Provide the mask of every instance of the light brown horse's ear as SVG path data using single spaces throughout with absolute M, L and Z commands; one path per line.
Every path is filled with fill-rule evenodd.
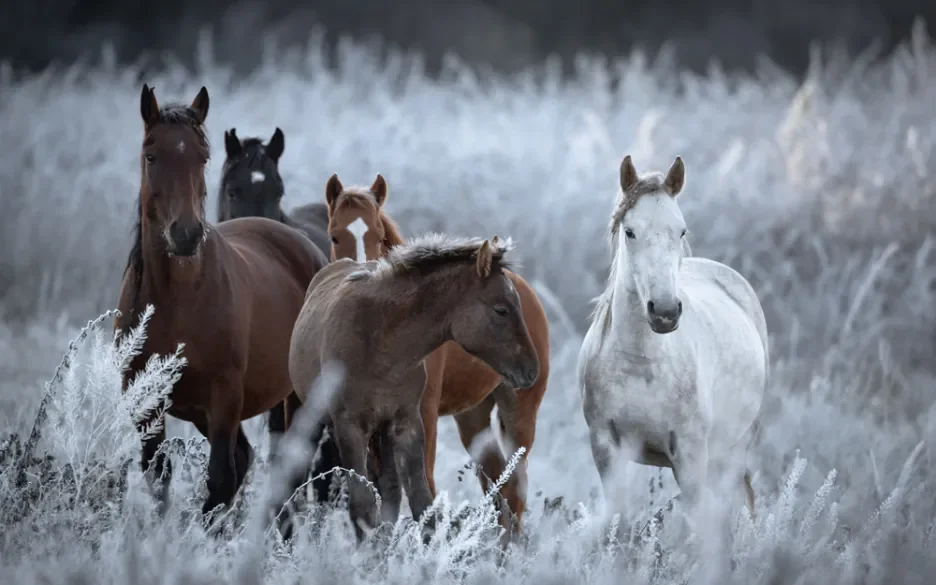
M 190 106 L 192 110 L 196 113 L 200 123 L 204 124 L 209 110 L 209 96 L 207 90 L 203 85 Z
M 479 249 L 477 255 L 477 268 L 479 276 L 483 279 L 488 277 L 491 272 L 491 268 L 493 257 L 491 242 L 486 239 Z
M 627 154 L 622 161 L 620 167 L 620 184 L 622 191 L 626 192 L 636 184 L 638 180 L 637 172 L 632 162 L 631 156 Z
M 326 197 L 326 202 L 331 209 L 333 207 L 335 202 L 343 190 L 343 186 L 338 177 L 337 173 L 333 173 L 327 182 L 325 195 Z
M 378 206 L 382 206 L 387 198 L 388 192 L 388 186 L 383 176 L 379 172 L 369 190 L 374 194 Z
M 665 180 L 664 185 L 669 194 L 674 197 L 680 193 L 684 185 L 685 179 L 685 167 L 681 157 L 677 156 L 673 164 L 669 170 Z
M 141 116 L 146 127 L 153 125 L 158 122 L 159 116 L 159 106 L 155 96 L 154 90 L 145 83 L 142 89 L 140 107 L 141 105 Z

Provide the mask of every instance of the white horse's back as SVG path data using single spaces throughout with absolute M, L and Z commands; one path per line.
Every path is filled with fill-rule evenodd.
M 758 332 L 765 351 L 768 355 L 768 333 L 765 315 L 762 306 L 756 293 L 751 284 L 739 273 L 729 266 L 717 261 L 700 257 L 690 257 L 684 259 L 682 269 L 686 284 L 691 281 L 700 281 L 718 287 L 740 307 L 744 313 L 751 318 Z
M 765 316 L 755 291 L 748 281 L 731 267 L 710 259 L 694 257 L 684 259 L 680 276 L 680 289 L 686 308 L 683 318 L 686 333 L 694 338 L 699 351 L 699 399 L 703 404 L 703 410 L 710 414 L 713 427 L 712 439 L 726 441 L 729 448 L 748 439 L 748 432 L 757 421 L 766 387 L 769 363 L 768 336 Z M 725 380 L 726 374 L 748 382 L 739 386 Z

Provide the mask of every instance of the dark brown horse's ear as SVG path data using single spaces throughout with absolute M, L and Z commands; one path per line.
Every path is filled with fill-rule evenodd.
M 382 206 L 387 198 L 388 192 L 388 186 L 383 176 L 379 172 L 369 190 L 374 194 L 378 206 Z
M 242 146 L 240 141 L 236 134 L 236 129 L 232 127 L 229 131 L 225 131 L 224 136 L 225 151 L 228 158 L 233 158 L 241 154 L 242 150 Z
M 477 268 L 479 276 L 483 279 L 488 277 L 490 275 L 493 257 L 491 242 L 486 239 L 479 249 L 477 255 Z
M 196 113 L 200 123 L 204 124 L 209 110 L 209 96 L 207 90 L 203 85 L 191 105 L 191 109 Z
M 284 135 L 280 128 L 276 127 L 272 136 L 265 148 L 265 154 L 277 164 L 284 151 L 285 146 L 284 141 Z
M 680 193 L 684 185 L 685 179 L 685 167 L 681 157 L 677 156 L 673 164 L 669 170 L 665 180 L 664 185 L 669 194 L 674 197 Z
M 632 162 L 631 156 L 627 154 L 622 161 L 620 167 L 620 185 L 623 191 L 626 192 L 636 184 L 638 180 L 637 172 Z
M 329 179 L 326 186 L 326 201 L 329 207 L 332 208 L 335 202 L 343 190 L 343 186 L 338 177 L 337 173 L 334 173 Z
M 153 89 L 144 84 L 142 89 L 140 107 L 141 105 L 141 116 L 146 126 L 151 126 L 158 122 L 159 116 L 159 106 L 154 93 Z

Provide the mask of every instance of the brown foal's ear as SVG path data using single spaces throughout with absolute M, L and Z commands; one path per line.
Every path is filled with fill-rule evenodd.
M 338 177 L 337 173 L 334 173 L 329 179 L 326 186 L 326 201 L 329 209 L 333 209 L 336 200 L 343 190 L 343 186 Z
M 493 258 L 493 254 L 490 240 L 485 240 L 478 250 L 477 255 L 477 268 L 479 276 L 483 279 L 488 277 L 490 275 Z

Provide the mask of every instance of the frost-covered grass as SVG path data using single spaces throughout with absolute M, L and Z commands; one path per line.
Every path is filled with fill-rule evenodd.
M 936 511 L 932 466 L 936 377 L 936 254 L 935 243 L 936 49 L 922 33 L 879 66 L 818 59 L 802 84 L 769 67 L 755 77 L 693 76 L 636 55 L 617 63 L 582 58 L 579 78 L 561 84 L 551 63 L 511 80 L 476 76 L 455 64 L 441 80 L 427 80 L 413 56 L 394 55 L 382 63 L 361 47 L 346 44 L 338 71 L 328 71 L 314 42 L 305 54 L 268 53 L 264 68 L 239 81 L 205 51 L 196 73 L 175 68 L 141 81 L 135 71 L 105 64 L 14 81 L 0 75 L 0 133 L 6 146 L 0 161 L 0 307 L 0 425 L 21 438 L 4 449 L 0 466 L 0 580 L 5 583 L 376 583 L 464 582 L 549 583 L 694 582 L 923 583 L 936 567 L 929 543 Z M 204 444 L 186 424 L 168 422 L 176 465 L 169 516 L 159 521 L 137 469 L 133 421 L 141 405 L 120 395 L 116 370 L 126 355 L 110 348 L 109 320 L 87 335 L 57 375 L 52 374 L 78 325 L 115 305 L 138 181 L 139 91 L 143 81 L 155 86 L 158 99 L 191 99 L 203 83 L 212 95 L 207 128 L 215 146 L 208 176 L 212 211 L 226 127 L 267 137 L 278 124 L 287 136 L 281 168 L 287 185 L 286 207 L 321 199 L 326 178 L 336 170 L 345 182 L 367 183 L 380 171 L 390 182 L 389 208 L 408 235 L 434 228 L 464 234 L 514 236 L 523 272 L 547 305 L 553 336 L 552 374 L 531 456 L 526 541 L 500 555 L 490 514 L 450 420 L 443 420 L 436 475 L 441 505 L 460 518 L 451 536 L 422 547 L 411 528 L 355 550 L 344 510 L 323 517 L 310 510 L 291 550 L 269 535 L 258 514 L 267 495 L 266 437 L 258 420 L 247 431 L 259 454 L 243 500 L 220 539 L 207 536 L 196 521 L 203 490 Z M 676 535 L 680 509 L 666 514 L 658 545 L 645 531 L 637 543 L 625 538 L 632 525 L 639 531 L 676 489 L 670 473 L 631 465 L 621 484 L 629 499 L 620 521 L 622 544 L 609 539 L 579 405 L 573 365 L 591 300 L 603 287 L 609 256 L 604 236 L 613 201 L 618 164 L 630 152 L 639 170 L 665 169 L 677 153 L 687 162 L 687 187 L 680 199 L 691 231 L 693 253 L 728 262 L 751 280 L 764 303 L 771 335 L 772 371 L 755 481 L 759 513 L 753 525 L 738 511 L 731 543 L 722 543 L 711 526 L 698 524 L 695 541 Z M 32 456 L 22 458 L 49 378 L 50 402 Z M 177 370 L 169 358 L 146 386 L 157 393 Z

